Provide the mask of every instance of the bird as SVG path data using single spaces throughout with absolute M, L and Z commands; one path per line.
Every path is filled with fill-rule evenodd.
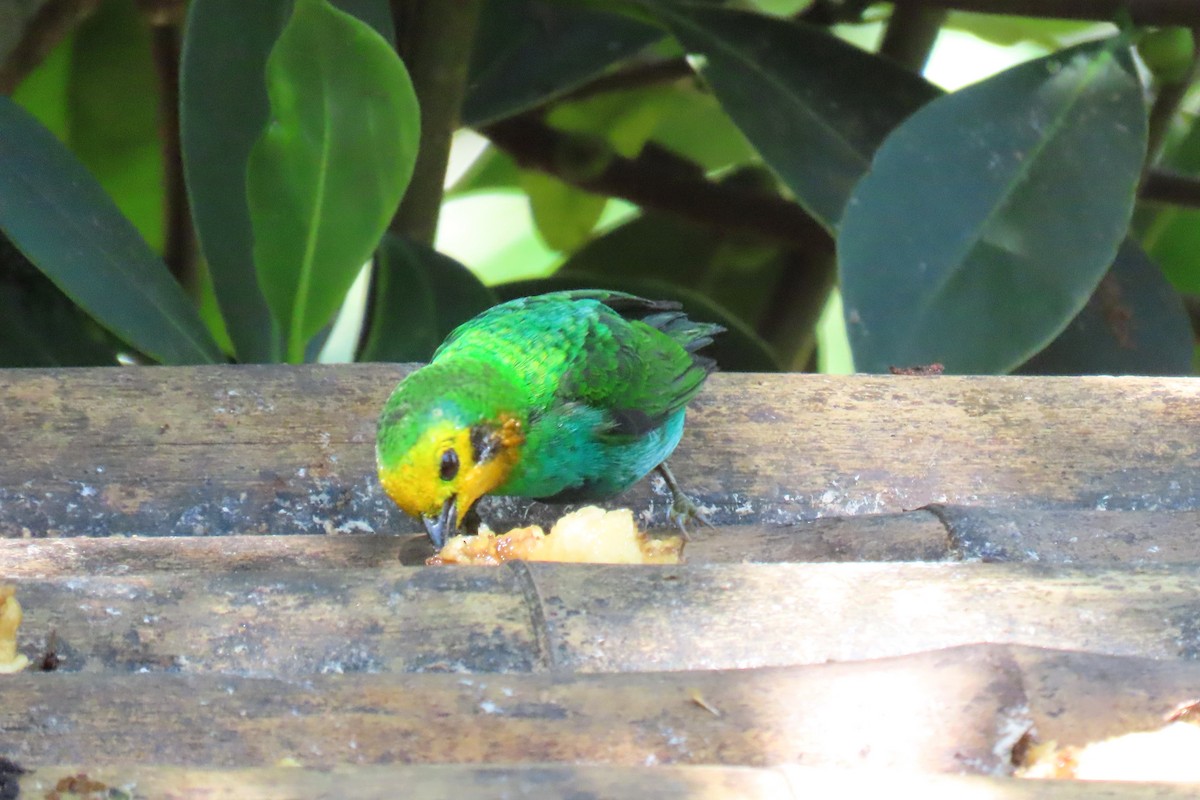
M 486 494 L 516 496 L 556 503 L 592 502 L 618 495 L 657 468 L 674 498 L 667 516 L 685 531 L 688 520 L 708 524 L 698 506 L 682 492 L 666 461 L 682 437 L 686 408 L 716 368 L 716 361 L 697 352 L 726 330 L 718 324 L 690 320 L 676 302 L 647 299 L 618 291 L 574 290 L 525 297 L 498 304 L 455 328 L 425 364 L 400 380 L 380 413 L 375 445 L 381 487 L 403 511 L 421 520 L 432 544 L 440 549 L 454 532 L 476 533 L 481 522 L 475 505 Z

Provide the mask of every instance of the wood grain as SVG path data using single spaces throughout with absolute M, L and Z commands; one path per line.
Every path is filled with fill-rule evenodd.
M 545 765 L 450 765 L 358 766 L 318 770 L 294 767 L 249 768 L 221 770 L 163 766 L 102 767 L 89 769 L 85 764 L 39 768 L 21 779 L 20 787 L 32 797 L 45 797 L 64 781 L 85 779 L 137 792 L 136 797 L 202 797 L 206 800 L 240 800 L 249 796 L 259 800 L 341 800 L 351 796 L 358 800 L 395 800 L 399 786 L 407 797 L 453 797 L 457 800 L 494 800 L 499 797 L 577 800 L 584 798 L 638 798 L 642 800 L 690 800 L 698 797 L 749 800 L 791 800 L 851 797 L 920 797 L 924 800 L 962 800 L 967 797 L 994 800 L 1167 800 L 1194 797 L 1195 787 L 1181 785 L 1054 781 L 1026 781 L 962 775 L 945 775 L 811 767 L 746 768 L 706 766 L 651 766 Z
M 308 766 L 384 763 L 557 763 L 769 765 L 783 763 L 894 767 L 932 771 L 1006 774 L 1012 767 L 996 732 L 1014 730 L 1013 742 L 1029 724 L 1018 666 L 1004 651 L 978 648 L 950 654 L 927 654 L 880 662 L 755 671 L 554 676 L 546 675 L 309 675 L 300 680 L 213 675 L 21 674 L 3 682 L 5 702 L 0 710 L 0 749 L 17 763 L 170 763 L 226 767 L 266 765 L 288 757 Z
M 349 764 L 526 764 L 591 762 L 622 766 L 700 764 L 736 766 L 804 765 L 1006 775 L 1013 770 L 1014 752 L 1027 738 L 1076 745 L 1127 732 L 1159 729 L 1166 711 L 1195 696 L 1200 664 L 990 645 L 973 645 L 889 659 L 798 667 L 714 671 L 572 675 L 351 674 L 306 676 L 302 679 L 160 673 L 132 675 L 26 673 L 2 678 L 5 702 L 0 708 L 0 754 L 30 768 L 62 764 L 170 764 L 227 768 L 273 765 L 284 759 L 321 770 Z
M 688 564 L 877 561 L 935 561 L 952 560 L 1107 566 L 1200 563 L 1200 512 L 993 509 L 942 505 L 904 513 L 821 518 L 777 526 L 754 524 L 705 528 L 693 533 L 685 554 Z M 282 536 L 231 535 L 215 537 L 89 537 L 0 539 L 0 574 L 9 577 L 42 577 L 198 570 L 207 572 L 292 569 L 381 568 L 399 563 L 418 567 L 433 550 L 424 533 L 403 535 L 304 535 Z
M 513 563 L 503 568 L 442 568 L 312 569 L 229 572 L 166 572 L 119 576 L 23 578 L 12 581 L 25 611 L 20 647 L 36 663 L 53 630 L 63 671 L 168 671 L 298 677 L 314 673 L 439 671 L 500 672 L 543 670 L 578 672 L 709 669 L 816 663 L 886 657 L 982 641 L 1189 660 L 1200 656 L 1200 566 L 1150 567 L 1134 570 L 991 564 L 738 564 L 655 568 Z
M 719 524 L 786 524 L 815 517 L 901 512 L 934 503 L 994 508 L 1200 509 L 1200 441 L 1196 437 L 1200 383 L 1190 379 L 897 377 L 717 374 L 693 405 L 684 439 L 672 461 L 676 474 Z M 0 481 L 0 535 L 15 537 L 260 533 L 398 532 L 417 530 L 381 493 L 373 473 L 375 420 L 382 403 L 405 369 L 388 365 L 292 367 L 261 366 L 0 371 L 0 444 L 7 460 Z M 560 511 L 500 498 L 482 509 L 496 527 L 553 519 Z M 654 524 L 664 524 L 666 496 L 646 482 L 613 502 L 632 507 Z

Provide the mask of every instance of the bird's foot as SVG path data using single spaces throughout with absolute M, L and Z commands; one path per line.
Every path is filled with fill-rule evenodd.
M 667 515 L 669 521 L 679 528 L 685 542 L 690 542 L 690 534 L 688 528 L 688 523 L 693 523 L 707 527 L 712 528 L 713 526 L 698 504 L 694 501 L 682 490 L 665 460 L 656 468 L 663 478 L 672 496 L 672 503 Z

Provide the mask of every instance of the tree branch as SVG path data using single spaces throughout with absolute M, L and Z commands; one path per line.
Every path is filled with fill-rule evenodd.
M 164 241 L 163 258 L 170 272 L 192 297 L 198 297 L 199 284 L 195 233 L 191 218 L 183 169 L 179 109 L 179 89 L 183 3 L 139 1 L 139 5 L 151 26 L 151 51 L 158 83 L 159 110 L 158 115 L 164 173 Z
M 59 42 L 99 5 L 100 0 L 51 0 L 43 4 L 28 22 L 18 43 L 0 64 L 0 94 L 9 95 L 43 61 Z
M 1200 209 L 1200 178 L 1180 174 L 1160 169 L 1152 169 L 1146 173 L 1139 191 L 1139 197 L 1143 200 Z
M 1161 26 L 1178 25 L 1193 27 L 1200 25 L 1200 4 L 1194 0 L 894 0 L 895 6 L 920 5 L 955 10 L 1004 15 L 1108 21 L 1113 19 L 1126 10 L 1136 24 Z
M 641 206 L 674 214 L 716 229 L 751 232 L 772 240 L 811 249 L 818 244 L 833 248 L 828 232 L 798 205 L 774 194 L 717 184 L 707 180 L 700 166 L 654 144 L 648 144 L 637 158 L 629 159 L 612 154 L 600 169 L 586 172 L 565 168 L 564 154 L 577 148 L 577 138 L 549 127 L 531 112 L 485 126 L 481 130 L 495 145 L 509 154 L 521 167 L 551 174 L 586 191 L 622 198 Z
M 948 13 L 945 9 L 930 8 L 922 3 L 908 3 L 895 5 L 880 46 L 880 53 L 914 73 L 921 74 L 924 69 Z
M 392 0 L 399 52 L 409 70 L 421 108 L 421 128 L 418 156 L 411 182 L 391 226 L 392 230 L 426 244 L 433 243 L 441 205 L 451 138 L 457 127 L 466 84 L 470 53 L 483 0 Z

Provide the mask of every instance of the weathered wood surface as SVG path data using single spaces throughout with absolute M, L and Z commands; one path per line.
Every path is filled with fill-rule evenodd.
M 788 766 L 761 768 L 682 766 L 510 765 L 481 767 L 457 765 L 361 766 L 316 770 L 292 767 L 223 770 L 145 766 L 88 768 L 85 764 L 39 768 L 20 779 L 20 787 L 32 797 L 45 797 L 58 786 L 80 785 L 83 779 L 126 791 L 135 800 L 202 797 L 206 800 L 298 800 L 395 800 L 399 797 L 452 797 L 458 800 L 494 800 L 499 797 L 535 800 L 580 800 L 584 798 L 637 798 L 641 800 L 692 800 L 697 797 L 748 800 L 840 800 L 844 798 L 920 797 L 924 800 L 959 800 L 979 798 L 990 800 L 1166 800 L 1195 797 L 1195 787 L 1134 783 L 1021 781 L 974 776 L 953 776 Z
M 949 506 L 938 506 L 895 514 L 819 518 L 782 526 L 754 524 L 699 529 L 684 553 L 688 564 L 738 563 L 983 560 L 991 562 L 1031 562 L 1066 565 L 1133 566 L 1200 563 L 1200 511 L 1005 510 Z M 292 569 L 380 568 L 400 563 L 419 567 L 432 550 L 424 533 L 401 535 L 305 535 L 283 536 L 230 535 L 215 537 L 89 537 L 0 539 L 0 578 L 104 575 L 195 570 L 208 572 Z
M 165 572 L 120 576 L 23 578 L 12 581 L 26 613 L 20 648 L 35 662 L 53 630 L 64 670 L 220 672 L 284 677 L 333 672 L 467 671 L 471 672 L 692 670 L 815 663 L 885 657 L 983 641 L 1170 659 L 1200 658 L 1200 566 L 1151 567 L 1135 570 L 990 564 L 742 564 L 653 568 L 516 562 L 503 568 L 440 568 L 310 569 L 227 572 Z
M 1200 509 L 1200 383 L 1192 379 L 886 377 L 717 374 L 693 406 L 687 431 L 673 462 L 677 476 L 721 524 L 752 523 L 782 524 L 818 516 L 898 512 L 936 503 L 1003 508 Z M 298 367 L 137 368 L 0 372 L 0 444 L 6 459 L 0 479 L 0 536 L 129 535 L 415 531 L 382 494 L 374 476 L 374 436 L 377 413 L 404 368 L 385 365 Z M 552 518 L 558 511 L 501 499 L 483 509 L 497 527 Z M 662 523 L 666 496 L 643 484 L 617 500 Z
M 1196 695 L 1200 665 L 1013 647 L 978 645 L 875 661 L 747 670 L 587 675 L 310 675 L 301 680 L 216 675 L 123 675 L 27 673 L 5 677 L 0 717 L 0 754 L 25 765 L 159 763 L 229 768 L 268 765 L 287 759 L 309 767 L 386 763 L 555 763 L 769 765 L 796 764 L 1005 775 L 1013 770 L 1014 750 L 1025 736 L 1075 745 L 1132 731 L 1159 729 L 1165 713 Z
M 226 676 L 51 674 L 22 674 L 3 682 L 5 702 L 0 709 L 0 740 L 12 760 L 30 764 L 83 763 L 99 757 L 113 763 L 170 763 L 229 767 L 271 764 L 287 757 L 319 768 L 344 763 L 560 763 L 768 765 L 782 763 L 871 766 L 1007 775 L 1012 744 L 1029 726 L 1018 666 L 1004 651 L 980 648 L 960 653 L 919 655 L 891 661 L 735 672 L 641 673 L 585 676 L 513 675 L 311 675 L 299 680 Z M 996 740 L 1009 735 L 1007 751 Z

